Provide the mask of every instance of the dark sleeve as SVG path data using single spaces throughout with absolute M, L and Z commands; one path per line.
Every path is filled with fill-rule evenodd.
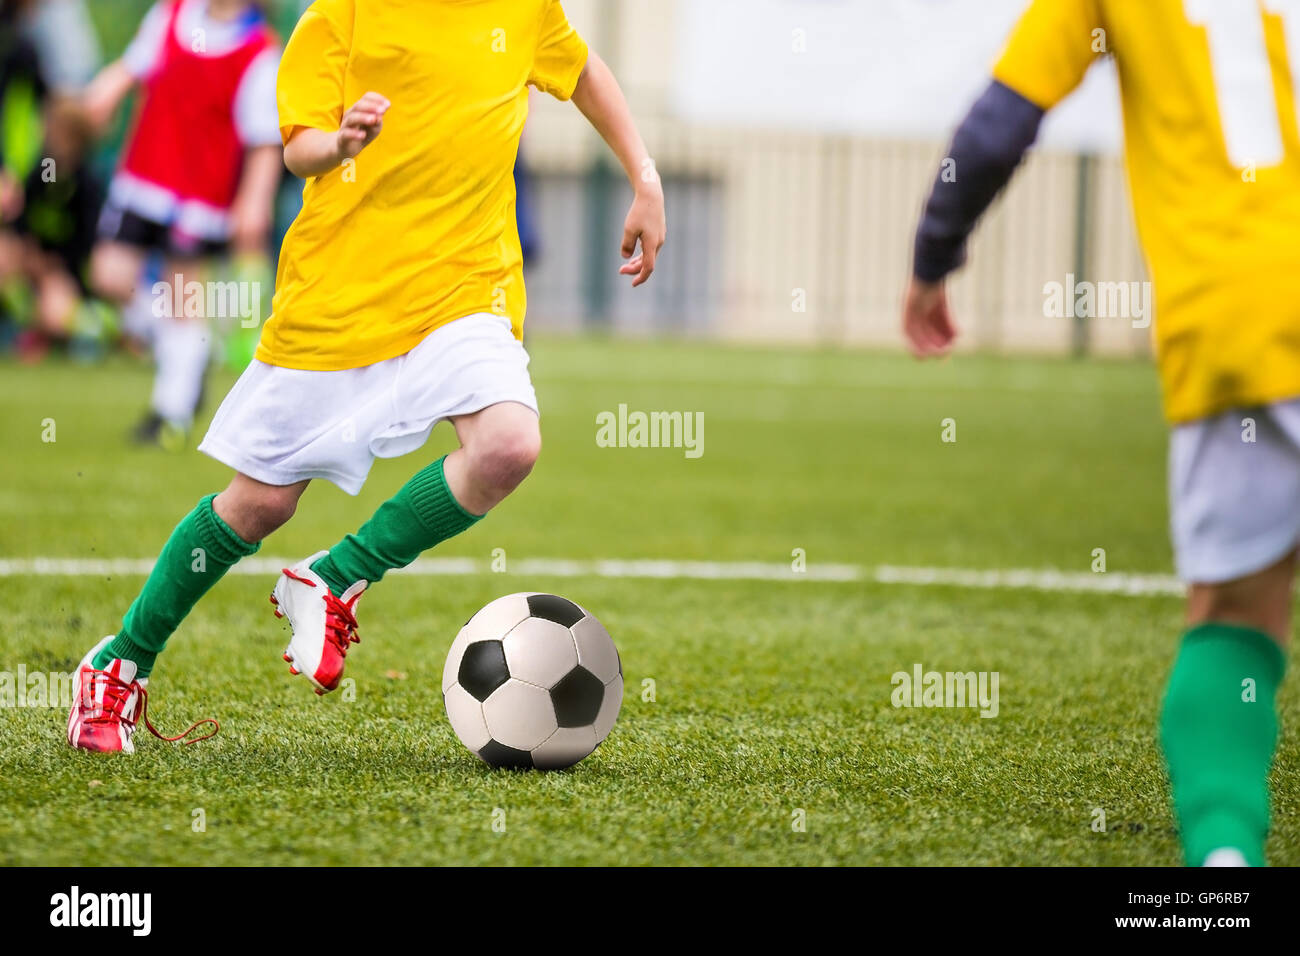
M 1037 136 L 1045 111 L 1005 85 L 994 81 L 974 104 L 956 132 L 947 157 L 930 193 L 915 239 L 914 276 L 925 281 L 938 281 L 964 264 L 966 243 L 977 222 L 1008 182 Z

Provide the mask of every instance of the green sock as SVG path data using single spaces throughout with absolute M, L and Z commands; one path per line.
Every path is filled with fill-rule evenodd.
M 170 637 L 198 600 L 223 577 L 227 570 L 242 558 L 257 552 L 259 545 L 246 543 L 214 512 L 212 505 L 215 494 L 201 500 L 196 508 L 177 525 L 165 545 L 141 592 L 130 607 L 117 634 L 95 657 L 92 666 L 103 669 L 113 659 L 120 658 L 134 661 L 138 668 L 137 678 L 149 677 L 156 658 Z
M 1161 720 L 1161 735 L 1186 862 L 1199 867 L 1212 850 L 1230 847 L 1239 850 L 1251 865 L 1263 865 L 1269 820 L 1269 775 L 1279 733 L 1275 697 L 1285 669 L 1285 655 L 1267 634 L 1239 626 L 1209 623 L 1188 630 L 1169 680 Z
M 467 511 L 454 499 L 443 474 L 444 458 L 422 470 L 379 508 L 355 535 L 349 535 L 311 566 L 335 595 L 340 595 L 359 580 L 376 583 L 389 571 L 409 565 L 424 552 L 441 542 L 463 532 L 482 518 Z

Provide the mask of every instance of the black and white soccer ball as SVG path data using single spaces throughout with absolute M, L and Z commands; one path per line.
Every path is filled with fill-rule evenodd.
M 442 683 L 444 702 L 454 732 L 469 749 L 493 767 L 556 769 L 571 766 L 592 753 L 612 730 L 622 703 L 623 681 L 620 658 L 610 635 L 596 618 L 566 598 L 545 593 L 518 593 L 499 598 L 478 611 L 459 632 L 448 653 Z

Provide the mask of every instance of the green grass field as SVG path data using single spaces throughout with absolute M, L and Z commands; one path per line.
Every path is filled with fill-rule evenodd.
M 48 707 L 0 711 L 0 864 L 1176 864 L 1180 859 L 1153 733 L 1159 697 L 1180 629 L 1179 599 L 1044 590 L 898 585 L 866 581 L 649 579 L 488 573 L 493 549 L 504 549 L 509 567 L 537 558 L 787 563 L 802 548 L 808 565 L 1091 571 L 1094 549 L 1105 548 L 1108 574 L 1168 574 L 1164 446 L 1153 370 L 1141 364 L 967 357 L 932 366 L 870 353 L 791 353 L 691 345 L 542 339 L 532 344 L 546 447 L 534 477 L 491 518 L 437 552 L 482 561 L 481 575 L 389 577 L 365 599 L 361 644 L 349 658 L 356 699 L 318 698 L 278 658 L 286 637 L 265 600 L 272 578 L 227 576 L 176 636 L 152 679 L 151 717 L 166 732 L 209 714 L 223 723 L 219 737 L 187 748 L 144 736 L 133 759 L 72 752 L 63 742 L 65 713 Z M 177 455 L 127 448 L 122 434 L 148 398 L 149 370 L 120 362 L 101 367 L 1 365 L 0 558 L 152 558 L 176 519 L 226 480 L 225 468 L 193 452 Z M 519 589 L 561 592 L 598 613 L 619 644 L 628 685 L 622 715 L 608 742 L 574 770 L 550 774 L 491 771 L 458 743 L 446 720 L 438 691 L 444 653 L 462 622 L 490 598 Z M 0 671 L 66 671 L 115 624 L 140 583 L 139 577 L 23 575 L 0 578 Z M 294 522 L 266 543 L 261 556 L 296 558 L 332 544 L 452 440 L 445 425 L 421 455 L 378 464 L 360 500 L 321 484 L 309 491 Z M 704 456 L 688 461 L 680 450 L 598 448 L 595 415 L 623 403 L 634 409 L 704 412 Z M 927 670 L 999 672 L 1000 714 L 989 720 L 970 709 L 895 709 L 890 675 L 919 663 Z M 1285 690 L 1271 862 L 1300 864 L 1298 695 Z M 946 418 L 955 419 L 957 442 L 940 441 Z M 1097 807 L 1106 812 L 1106 833 L 1091 829 Z

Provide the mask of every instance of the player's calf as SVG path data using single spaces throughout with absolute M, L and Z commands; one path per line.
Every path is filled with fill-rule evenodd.
M 1189 595 L 1189 625 L 1168 683 L 1161 719 L 1161 736 L 1186 858 L 1189 865 L 1263 864 L 1269 823 L 1269 777 L 1278 737 L 1277 692 L 1286 668 L 1285 640 L 1290 628 L 1289 615 L 1295 560 L 1294 551 L 1270 567 L 1233 581 L 1192 585 Z

